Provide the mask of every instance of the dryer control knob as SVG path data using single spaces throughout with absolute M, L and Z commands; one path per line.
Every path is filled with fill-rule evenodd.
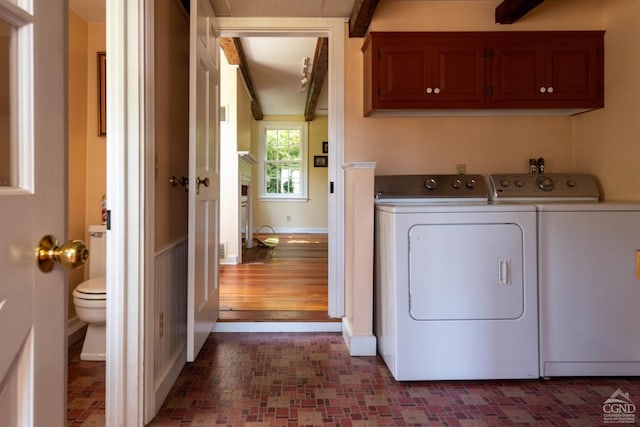
M 467 188 L 471 189 L 475 187 L 476 181 L 475 179 L 469 179 L 468 181 L 467 179 L 466 186 Z
M 539 177 L 536 181 L 536 183 L 541 190 L 546 191 L 550 191 L 554 188 L 554 184 L 552 180 L 545 176 L 541 176 L 543 177 Z
M 515 186 L 519 188 L 523 187 L 524 185 L 524 181 L 518 179 L 518 180 L 515 181 Z
M 429 190 L 433 190 L 437 189 L 438 185 L 437 181 L 433 178 L 430 178 L 425 181 L 424 186 Z
M 509 187 L 511 183 L 508 179 L 504 179 L 500 181 L 500 185 L 503 187 Z
M 569 179 L 567 182 L 567 186 L 571 188 L 575 187 L 576 185 L 576 181 L 572 179 Z
M 461 187 L 461 183 L 462 184 L 460 179 L 455 179 L 451 184 L 454 189 L 458 189 Z

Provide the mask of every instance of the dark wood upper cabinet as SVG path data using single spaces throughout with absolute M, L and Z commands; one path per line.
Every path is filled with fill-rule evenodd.
M 493 57 L 492 78 L 492 99 L 498 102 L 503 102 L 513 107 L 546 108 L 603 108 L 604 49 L 602 32 L 554 32 L 528 33 L 514 33 L 516 37 L 509 37 L 509 33 L 495 36 L 492 46 Z
M 502 109 L 589 109 L 603 107 L 603 32 L 582 32 L 476 32 L 454 33 L 370 33 L 363 46 L 365 94 L 364 99 L 364 114 L 369 115 L 377 111 L 419 110 Z

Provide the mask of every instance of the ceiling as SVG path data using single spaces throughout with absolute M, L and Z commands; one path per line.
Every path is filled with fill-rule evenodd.
M 262 111 L 265 115 L 302 115 L 305 109 L 306 93 L 306 85 L 301 92 L 302 72 L 305 58 L 309 58 L 309 65 L 308 70 L 310 71 L 316 47 L 317 39 L 306 37 L 241 37 L 242 44 L 247 60 L 252 79 Z M 316 114 L 326 115 L 328 105 L 327 86 L 326 81 L 317 104 Z

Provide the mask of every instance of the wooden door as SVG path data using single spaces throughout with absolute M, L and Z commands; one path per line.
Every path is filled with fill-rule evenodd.
M 215 19 L 212 8 L 208 0 L 191 1 L 190 42 L 190 87 L 189 200 L 188 290 L 187 339 L 187 361 L 194 361 L 217 320 L 219 307 L 219 211 L 220 189 L 219 154 L 219 47 L 217 31 L 214 25 Z
M 518 43 L 514 41 L 509 43 L 501 42 L 495 44 L 493 48 L 493 65 L 492 74 L 493 100 L 508 101 L 535 101 L 544 99 L 544 93 L 541 93 L 540 88 L 545 86 L 545 75 L 546 71 L 544 50 L 538 45 Z
M 485 70 L 485 51 L 483 43 L 470 39 L 453 38 L 449 41 L 435 44 L 432 48 L 432 56 L 433 60 L 431 85 L 433 89 L 431 99 L 436 102 L 453 101 L 464 101 L 465 105 L 471 107 L 475 101 L 485 101 L 485 74 L 489 69 Z
M 381 102 L 416 101 L 421 101 L 427 98 L 425 91 L 427 84 L 427 61 L 425 49 L 421 44 L 410 39 L 401 39 L 399 42 L 395 40 L 381 44 L 376 54 L 379 62 L 379 88 L 374 89 L 379 93 L 374 98 Z
M 597 44 L 585 44 L 565 43 L 549 46 L 546 74 L 548 87 L 547 92 L 550 97 L 557 101 L 584 100 L 597 100 L 599 96 L 598 83 L 598 49 Z
M 60 265 L 55 265 L 52 272 L 45 273 L 36 268 L 35 249 L 42 235 L 51 234 L 63 239 L 66 232 L 66 72 L 66 26 L 68 10 L 63 0 L 34 0 L 30 2 L 0 2 L 0 51 L 2 68 L 0 74 L 0 177 L 0 208 L 0 315 L 0 424 L 10 426 L 62 426 L 66 424 L 66 336 L 67 308 L 66 272 Z

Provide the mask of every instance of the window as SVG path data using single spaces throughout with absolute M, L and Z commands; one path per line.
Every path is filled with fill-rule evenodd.
M 264 199 L 307 200 L 307 122 L 270 122 L 259 122 L 260 154 L 260 197 Z

